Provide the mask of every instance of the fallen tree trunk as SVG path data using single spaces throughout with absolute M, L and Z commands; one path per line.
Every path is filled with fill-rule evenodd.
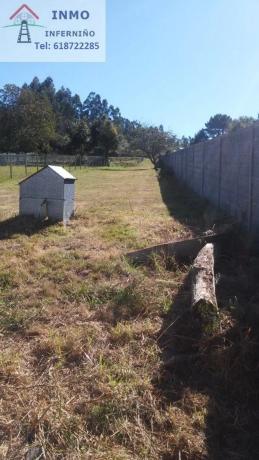
M 214 245 L 210 243 L 204 246 L 197 256 L 191 269 L 192 285 L 192 301 L 191 305 L 193 313 L 200 323 L 202 335 L 211 335 L 219 330 L 219 313 L 216 296 L 215 288 L 214 265 Z
M 144 263 L 148 261 L 152 254 L 164 255 L 167 257 L 175 257 L 176 260 L 183 261 L 188 261 L 192 260 L 196 257 L 198 253 L 206 243 L 222 242 L 228 237 L 230 233 L 229 228 L 228 231 L 220 233 L 215 233 L 195 238 L 179 240 L 174 241 L 150 247 L 125 254 L 127 258 L 135 263 Z

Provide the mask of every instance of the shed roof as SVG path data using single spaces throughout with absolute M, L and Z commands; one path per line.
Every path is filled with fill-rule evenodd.
M 32 177 L 36 175 L 41 173 L 44 169 L 50 169 L 58 175 L 65 180 L 66 179 L 75 180 L 77 179 L 73 176 L 66 170 L 63 167 L 51 165 L 49 165 L 47 166 L 27 177 L 18 183 L 20 184 L 28 180 Z
M 65 179 L 72 179 L 76 180 L 77 179 L 66 170 L 62 167 L 58 166 L 48 165 L 48 168 L 50 168 L 60 176 Z

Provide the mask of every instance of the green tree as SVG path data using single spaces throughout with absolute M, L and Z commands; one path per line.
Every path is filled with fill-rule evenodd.
M 191 144 L 196 144 L 198 143 L 207 141 L 209 138 L 209 136 L 206 129 L 201 129 L 201 130 L 197 132 L 192 140 L 191 139 Z
M 71 92 L 68 88 L 61 87 L 61 89 L 57 91 L 55 95 L 54 108 L 56 113 L 63 119 L 67 120 L 71 120 L 80 119 L 81 116 L 82 106 L 80 98 L 77 94 L 73 96 Z
M 140 150 L 151 160 L 156 170 L 159 166 L 159 161 L 162 155 L 166 153 L 168 150 L 172 151 L 179 148 L 179 143 L 176 137 L 172 133 L 166 132 L 160 127 L 155 127 L 151 126 L 149 127 L 141 126 L 136 128 L 134 134 L 134 139 L 133 144 L 135 148 Z
M 81 120 L 75 124 L 72 129 L 70 147 L 73 152 L 74 153 L 78 154 L 81 156 L 86 153 L 89 149 L 90 145 L 91 135 L 90 129 L 86 121 L 85 120 Z
M 47 77 L 40 85 L 38 91 L 41 95 L 46 97 L 52 105 L 54 102 L 56 92 L 54 83 L 52 78 L 51 77 Z
M 252 117 L 242 116 L 237 119 L 233 119 L 230 124 L 229 127 L 229 131 L 232 132 L 237 130 L 241 128 L 245 128 L 252 125 L 256 120 Z
M 106 164 L 109 165 L 109 157 L 112 152 L 115 152 L 118 146 L 118 132 L 115 126 L 109 119 L 104 118 L 96 121 L 92 125 L 91 130 L 92 146 L 99 154 L 103 154 Z
M 209 120 L 205 125 L 207 134 L 208 134 L 208 138 L 211 139 L 223 134 L 224 134 L 228 131 L 230 124 L 232 120 L 231 117 L 225 114 L 217 114 L 212 117 Z
M 8 84 L 3 87 L 0 91 L 0 151 L 5 152 L 15 152 L 15 147 L 14 136 L 16 124 L 16 110 L 17 102 L 21 93 L 21 89 L 15 85 Z
M 192 140 L 191 137 L 182 136 L 181 140 L 180 138 L 179 141 L 180 145 L 182 148 L 186 148 L 190 146 L 188 145 L 190 145 Z
M 26 87 L 23 89 L 27 89 L 29 88 L 33 91 L 37 92 L 41 92 L 40 91 L 41 86 L 40 81 L 38 77 L 34 77 L 32 81 L 28 87 L 27 88 L 27 84 Z
M 32 152 L 40 152 L 47 153 L 50 149 L 51 143 L 55 137 L 55 119 L 53 110 L 49 101 L 46 97 L 35 93 L 31 89 L 24 90 L 23 89 L 17 102 L 16 111 L 14 133 L 13 137 L 15 146 L 17 151 Z
M 12 84 L 7 84 L 2 88 L 4 89 L 0 89 L 0 107 L 5 108 L 14 108 L 16 105 L 18 100 L 21 93 L 21 89 L 17 86 Z
M 108 117 L 108 105 L 106 100 L 102 100 L 100 96 L 100 95 L 97 94 L 93 92 L 91 92 L 86 99 L 83 104 L 82 111 L 83 116 L 91 123 L 104 117 Z

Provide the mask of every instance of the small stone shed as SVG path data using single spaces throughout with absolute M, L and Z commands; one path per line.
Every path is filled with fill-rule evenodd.
M 59 166 L 49 165 L 28 177 L 19 183 L 20 189 L 20 196 L 19 211 L 20 215 L 24 215 L 33 216 L 40 219 L 48 218 L 57 221 L 68 221 L 74 213 L 75 185 L 76 178 L 63 168 Z

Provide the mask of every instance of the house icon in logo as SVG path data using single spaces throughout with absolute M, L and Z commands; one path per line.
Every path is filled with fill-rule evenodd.
M 17 43 L 31 43 L 31 39 L 30 35 L 29 26 L 34 26 L 36 25 L 36 21 L 39 20 L 39 16 L 27 5 L 23 4 L 11 15 L 9 19 L 13 21 L 13 25 L 16 26 L 20 26 Z

